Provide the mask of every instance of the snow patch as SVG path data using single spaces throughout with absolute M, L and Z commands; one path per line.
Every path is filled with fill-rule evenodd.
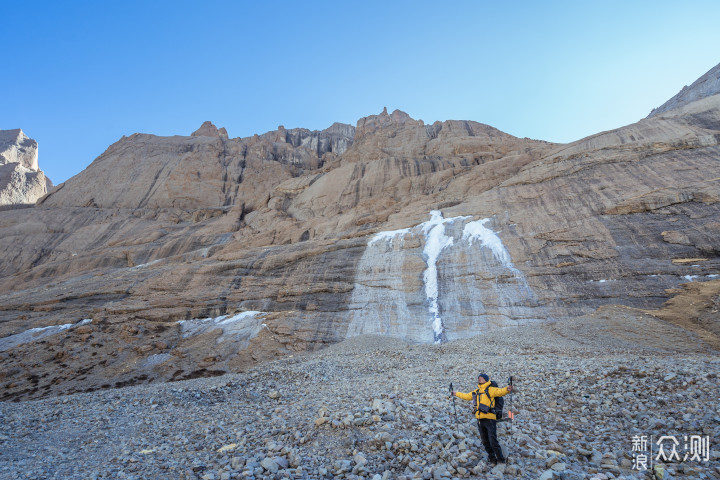
M 709 274 L 707 275 L 686 275 L 683 277 L 686 281 L 691 282 L 695 281 L 697 279 L 711 279 L 716 278 L 720 275 L 716 274 Z
M 172 357 L 172 355 L 168 353 L 162 353 L 160 354 L 155 354 L 150 356 L 145 359 L 141 365 L 141 368 L 152 368 L 163 363 Z
M 13 348 L 19 345 L 32 342 L 61 332 L 78 326 L 84 325 L 91 322 L 91 319 L 85 319 L 81 321 L 73 324 L 33 328 L 18 334 L 8 336 L 0 339 L 0 352 Z
M 479 241 L 481 245 L 490 249 L 495 257 L 503 266 L 511 271 L 517 276 L 523 275 L 512 263 L 510 255 L 498 235 L 493 231 L 483 226 L 490 221 L 490 217 L 484 219 L 467 223 L 464 228 L 463 233 L 463 240 L 467 241 L 471 247 L 474 241 Z
M 410 232 L 410 228 L 402 229 L 391 231 L 380 232 L 373 236 L 368 243 L 368 247 L 384 240 L 392 248 L 392 244 L 395 238 L 399 236 L 404 237 L 404 235 Z
M 150 262 L 134 266 L 135 267 L 130 267 L 130 270 L 136 270 L 141 269 L 158 263 L 163 259 L 157 259 Z
M 257 311 L 245 311 L 231 316 L 227 315 L 201 319 L 183 320 L 176 322 L 181 326 L 183 334 L 183 339 L 217 330 L 221 330 L 221 335 L 215 340 L 218 344 L 228 340 L 233 340 L 245 343 L 256 336 L 262 328 L 262 317 L 266 313 Z

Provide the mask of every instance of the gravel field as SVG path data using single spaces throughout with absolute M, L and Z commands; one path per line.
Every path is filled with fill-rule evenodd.
M 413 345 L 394 339 L 375 336 L 358 337 L 317 352 L 283 358 L 242 373 L 170 383 L 138 386 L 15 403 L 0 402 L 0 478 L 5 479 L 361 479 L 425 479 L 488 478 L 549 479 L 675 478 L 720 479 L 720 357 L 685 331 L 647 316 L 630 319 L 620 309 L 576 320 L 493 331 L 485 335 L 441 345 Z M 513 374 L 517 393 L 506 398 L 506 407 L 517 411 L 516 422 L 499 424 L 498 433 L 509 454 L 508 464 L 489 467 L 468 403 L 456 398 L 457 420 L 448 390 L 450 381 L 458 391 L 471 391 L 481 370 L 504 386 Z M 680 461 L 656 461 L 661 436 L 677 438 Z M 697 458 L 684 458 L 692 435 L 706 439 L 710 447 Z M 647 437 L 647 451 L 634 448 L 634 438 Z M 648 457 L 648 470 L 633 468 L 642 454 Z

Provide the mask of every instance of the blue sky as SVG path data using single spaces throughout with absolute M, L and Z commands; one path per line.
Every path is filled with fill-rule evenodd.
M 635 122 L 720 62 L 720 1 L 491 2 L 487 1 L 447 2 L 404 1 L 322 2 L 191 2 L 175 1 L 114 2 L 44 1 L 8 2 L 2 6 L 3 27 L 0 31 L 5 67 L 0 78 L 0 129 L 21 128 L 39 143 L 39 166 L 57 184 L 78 173 L 120 137 L 137 132 L 165 135 L 188 135 L 206 120 L 227 128 L 230 137 L 244 137 L 285 126 L 324 129 L 336 121 L 353 124 L 363 116 L 400 109 L 428 123 L 451 119 L 480 121 L 517 136 L 564 142 Z

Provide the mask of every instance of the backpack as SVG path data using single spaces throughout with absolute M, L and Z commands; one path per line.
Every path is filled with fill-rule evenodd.
M 485 393 L 494 405 L 490 407 L 488 412 L 483 413 L 491 413 L 495 414 L 497 420 L 501 419 L 503 415 L 504 403 L 504 397 L 490 397 L 489 392 L 489 388 L 490 386 L 498 388 L 498 384 L 493 380 L 485 391 Z M 473 398 L 473 402 L 474 414 L 480 409 L 479 395 L 479 391 L 477 390 L 472 392 Z

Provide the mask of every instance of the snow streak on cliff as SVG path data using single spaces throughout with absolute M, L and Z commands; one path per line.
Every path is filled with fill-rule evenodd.
M 440 211 L 432 211 L 428 221 L 411 228 L 379 233 L 372 237 L 358 267 L 352 299 L 348 337 L 368 333 L 396 336 L 424 343 L 440 343 L 457 338 L 474 335 L 491 326 L 503 326 L 529 322 L 541 318 L 535 298 L 522 273 L 512 262 L 510 255 L 497 233 L 486 226 L 494 221 L 489 218 L 473 221 L 468 216 L 444 218 Z

